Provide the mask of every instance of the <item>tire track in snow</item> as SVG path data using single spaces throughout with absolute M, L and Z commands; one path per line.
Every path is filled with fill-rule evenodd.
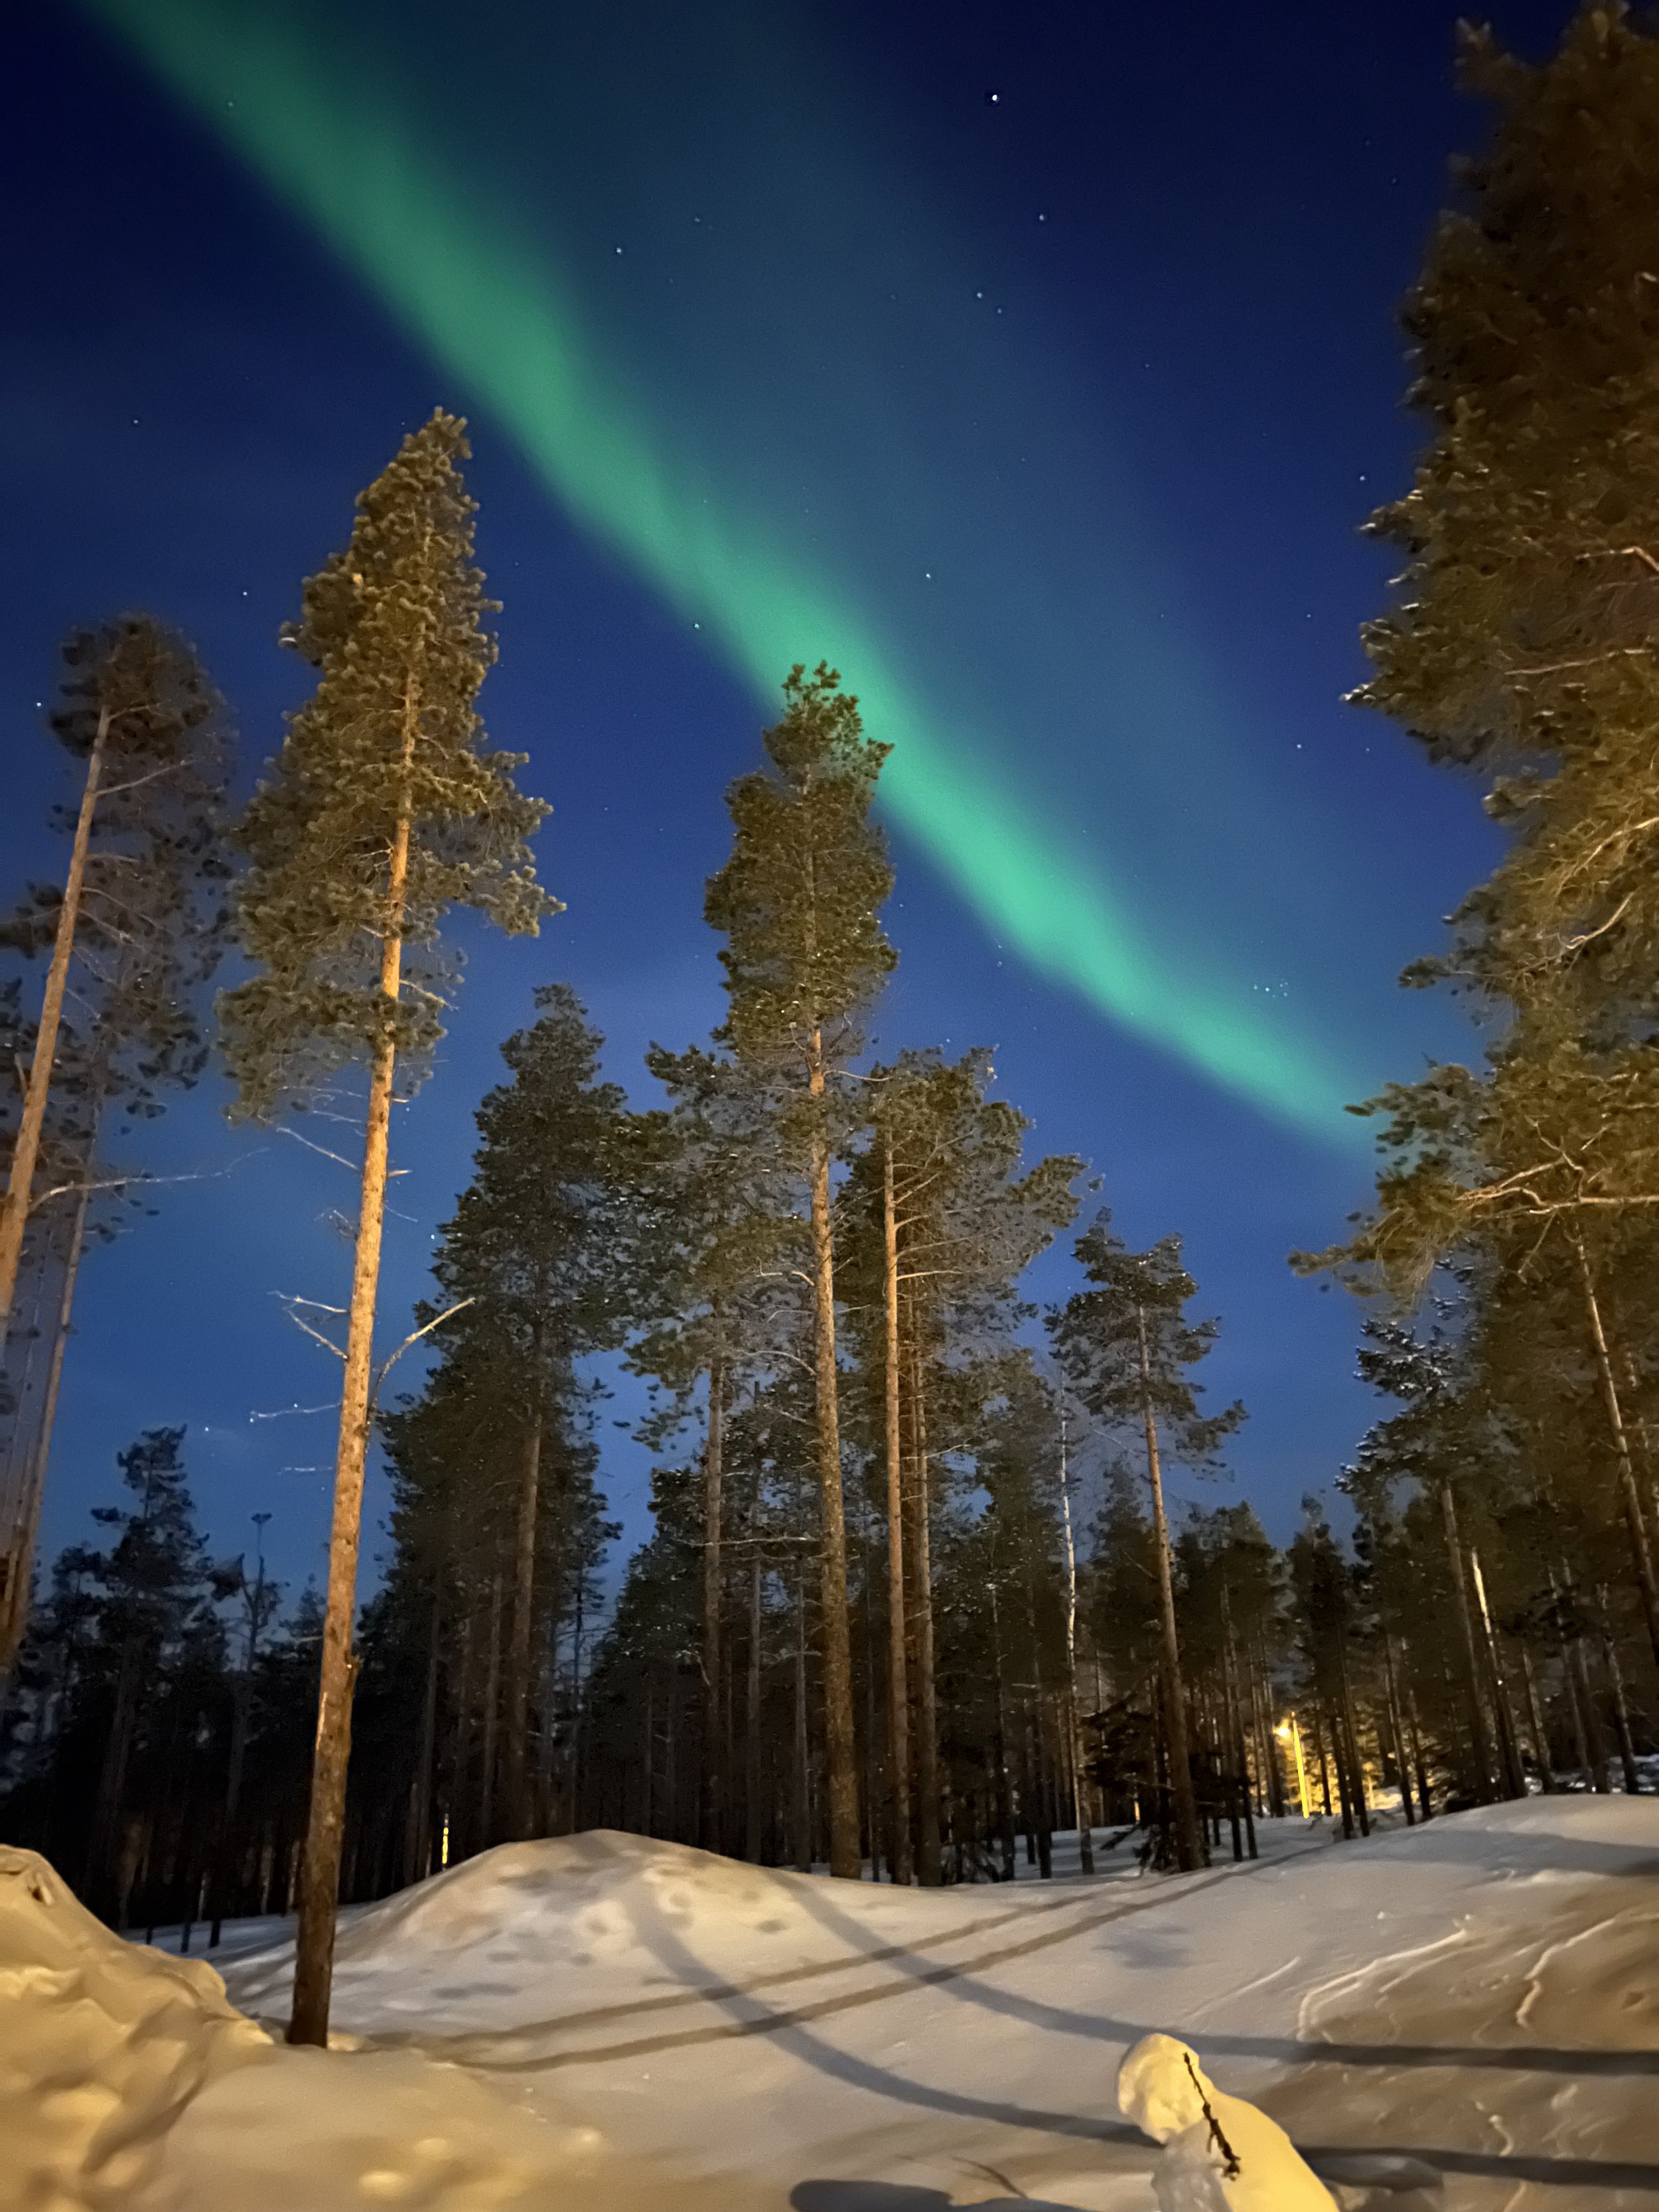
M 1084 1911 L 1079 1917 L 1024 1940 L 988 1949 L 962 1961 L 924 1963 L 919 1971 L 785 2009 L 763 2006 L 752 2015 L 574 2049 L 532 2051 L 531 2038 L 556 2035 L 605 2016 L 604 2013 L 568 2014 L 525 2027 L 438 2037 L 427 2034 L 367 2036 L 364 2043 L 384 2048 L 412 2043 L 427 2052 L 491 2072 L 545 2071 L 639 2057 L 668 2051 L 779 2033 L 969 1978 L 1067 1942 L 1132 1917 L 1170 1905 L 1222 1883 L 1324 1851 L 1323 1844 L 1264 1860 L 1235 1864 L 1109 1909 Z M 914 1945 L 890 1945 L 875 1951 L 653 2001 L 662 2005 L 760 2002 L 759 1991 L 780 1983 L 926 1956 Z M 996 1917 L 998 1920 L 1028 1919 L 1034 1911 L 1076 1911 L 1075 1899 Z M 952 1934 L 929 1939 L 934 1947 L 984 1931 L 983 1920 Z M 1116 2024 L 1111 2024 L 1103 2039 L 1121 2040 Z

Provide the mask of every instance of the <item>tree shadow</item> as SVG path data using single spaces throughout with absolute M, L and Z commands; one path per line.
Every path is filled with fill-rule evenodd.
M 1393 2043 L 1343 2043 L 1206 2031 L 1203 2038 L 1206 2053 L 1300 2066 L 1320 2064 L 1411 2069 L 1438 2067 L 1542 2073 L 1597 2078 L 1659 2076 L 1659 2050 L 1587 2050 L 1545 2046 L 1449 2046 Z M 938 1987 L 952 1996 L 1037 2028 L 1115 2045 L 1132 2044 L 1167 2021 L 1139 2021 L 1082 2013 L 986 1984 L 976 1978 L 986 1968 L 1018 1959 L 1138 1910 L 1132 1905 L 1071 1923 L 1062 1931 L 1046 1930 L 1025 1943 L 1010 1943 L 974 1959 L 941 1966 L 921 1952 L 889 1946 L 883 1959 L 915 1987 Z M 832 1933 L 845 1934 L 857 1926 L 826 1894 L 809 1900 L 809 1908 Z
M 866 2180 L 809 2179 L 798 2184 L 788 2199 L 793 2212 L 957 2212 L 952 2199 L 939 2190 Z M 1077 2208 L 1061 2206 L 1050 2201 L 1022 2197 L 975 2200 L 970 2212 L 1077 2212 Z

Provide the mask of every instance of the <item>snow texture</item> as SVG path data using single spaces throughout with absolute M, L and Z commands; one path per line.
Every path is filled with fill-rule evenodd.
M 501 1848 L 343 1919 L 330 2053 L 287 2051 L 227 2003 L 203 1964 L 121 1943 L 82 1911 L 40 1860 L 9 1853 L 0 1864 L 0 2212 L 342 2212 L 374 2204 L 582 2212 L 945 2212 L 954 2204 L 1148 2212 L 1224 2170 L 1179 2174 L 1177 2125 L 1163 2144 L 1115 2107 L 1119 2067 L 1151 2034 L 1179 2035 L 1245 2180 L 1266 2146 L 1299 2160 L 1303 2203 L 1346 2212 L 1636 2212 L 1659 2201 L 1659 1799 L 1576 1796 L 1485 1809 L 1332 1848 L 1323 1829 L 1265 1823 L 1263 1864 L 927 1893 L 746 1867 L 666 1844 L 605 1832 Z M 292 1944 L 222 1957 L 230 1998 L 277 2031 L 286 2013 Z

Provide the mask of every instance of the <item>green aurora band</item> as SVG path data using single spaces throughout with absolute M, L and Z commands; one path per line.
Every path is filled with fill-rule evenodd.
M 886 807 L 997 939 L 1128 1030 L 1171 1052 L 1279 1123 L 1341 1147 L 1365 1133 L 1340 1108 L 1365 1085 L 1231 984 L 1222 988 L 1152 943 L 1097 864 L 1055 822 L 1040 819 L 991 747 L 971 748 L 928 704 L 847 592 L 703 473 L 630 392 L 550 256 L 496 202 L 453 172 L 388 82 L 355 75 L 349 46 L 300 9 L 228 0 L 87 0 L 87 7 L 136 48 L 153 71 L 330 244 L 411 333 L 508 429 L 558 502 L 582 531 L 614 550 L 765 699 L 791 662 L 828 658 L 855 684 L 872 729 L 894 746 L 882 789 Z

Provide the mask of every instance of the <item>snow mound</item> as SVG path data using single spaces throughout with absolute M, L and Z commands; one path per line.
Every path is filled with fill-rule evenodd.
M 118 1939 L 82 1907 L 45 1860 L 29 1850 L 0 1848 L 0 2140 L 6 2147 L 5 2200 L 51 2212 L 92 2212 L 131 2203 L 159 2170 L 167 2135 L 185 2106 L 210 2081 L 270 2053 L 268 2036 L 229 2005 L 220 1977 L 198 1960 L 172 1960 Z
M 731 1980 L 870 1960 L 892 1944 L 939 1937 L 960 1926 L 995 1924 L 1044 1904 L 1029 1891 L 922 1892 L 864 1883 L 853 1889 L 815 1876 L 734 1861 L 673 1843 L 598 1829 L 565 1837 L 497 1846 L 379 1903 L 343 1913 L 335 1954 L 334 2017 L 346 2028 L 395 2029 L 399 2014 L 418 2026 L 440 2013 L 449 2030 L 542 2021 L 550 2011 L 574 2018 L 618 1992 L 719 1990 Z M 228 1965 L 228 1979 L 240 2002 L 262 2019 L 284 2016 L 293 1969 L 292 1941 Z
M 617 2158 L 599 2130 L 540 2118 L 476 2077 L 412 2053 L 289 2050 L 231 2005 L 220 1976 L 202 1960 L 174 1958 L 118 1938 L 82 1906 L 47 1862 L 30 1851 L 0 1847 L 0 2212 L 361 2212 L 379 2203 L 427 2212 L 530 2212 L 593 2201 L 598 2174 L 607 2208 L 667 2201 L 661 2180 L 635 2161 Z
M 1153 2033 L 1137 2043 L 1126 2056 L 1117 2076 L 1119 2108 L 1164 2149 L 1153 2171 L 1154 2189 L 1162 2212 L 1336 2212 L 1335 2202 L 1298 2154 L 1282 2129 L 1255 2106 L 1219 2091 L 1207 2077 L 1191 2047 L 1163 2033 Z

